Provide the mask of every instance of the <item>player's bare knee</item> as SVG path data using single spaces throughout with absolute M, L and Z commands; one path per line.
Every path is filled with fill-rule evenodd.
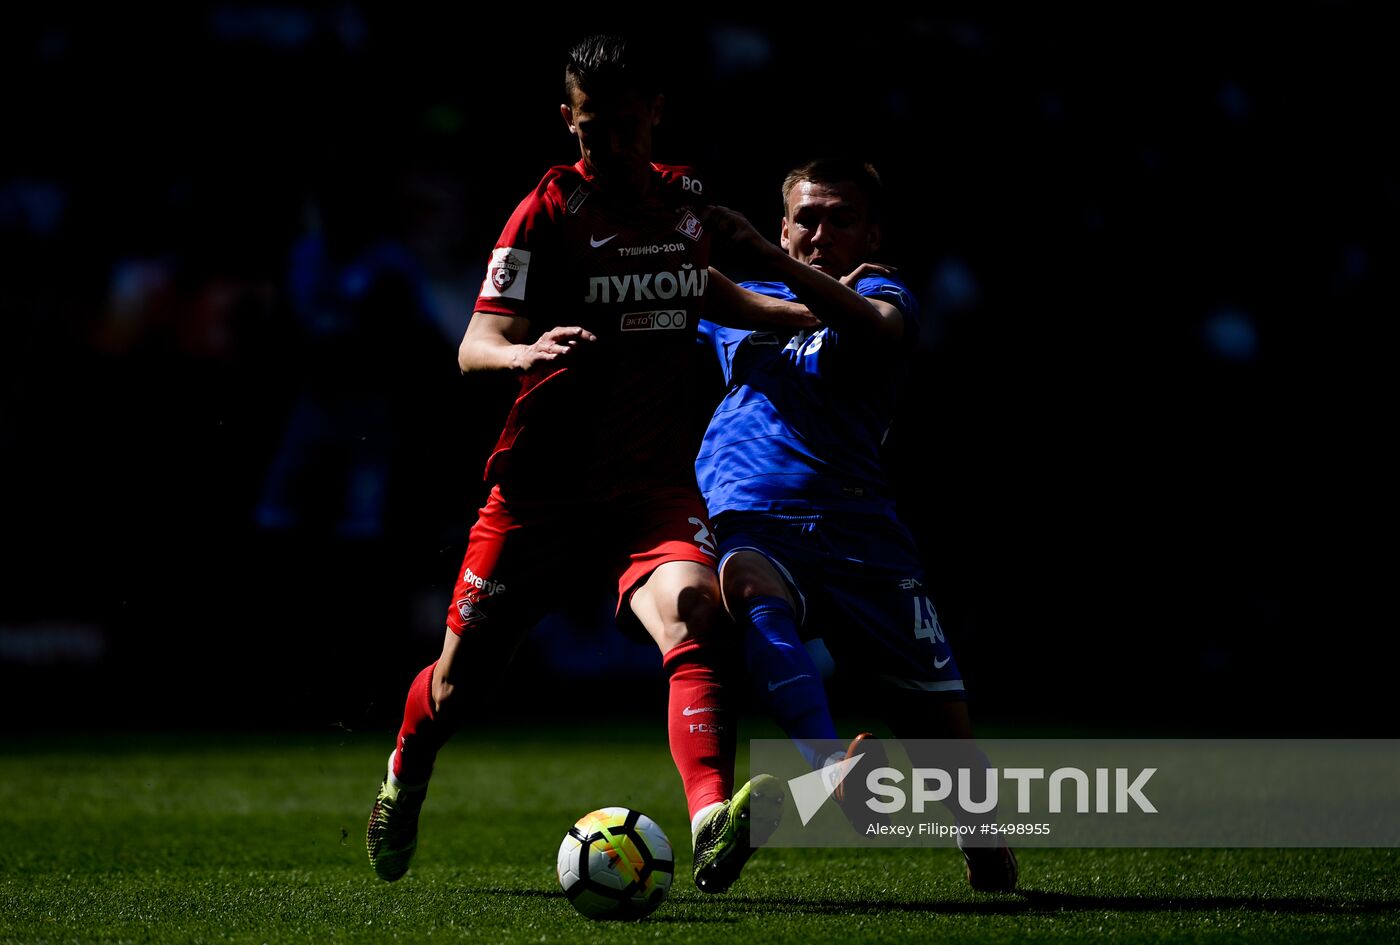
M 731 610 L 738 605 L 759 596 L 772 596 L 791 602 L 791 596 L 786 583 L 770 561 L 762 555 L 752 551 L 738 551 L 728 557 L 723 565 L 720 576 L 725 604 Z
M 714 570 L 693 562 L 668 562 L 651 575 L 645 583 L 634 592 L 631 601 L 632 611 L 664 654 L 680 643 L 708 632 L 721 610 L 718 580 Z
M 668 625 L 663 643 L 663 651 L 677 644 L 694 639 L 709 639 L 713 634 L 716 621 L 720 612 L 718 602 L 711 601 L 702 606 L 696 606 L 688 609 L 684 617 L 673 624 Z
M 721 606 L 717 589 L 703 588 L 687 588 L 683 590 L 678 601 L 679 624 L 683 627 L 687 638 L 710 633 L 715 623 L 720 617 Z
M 664 654 L 676 646 L 690 639 L 690 629 L 683 623 L 679 621 L 664 623 L 652 636 L 660 651 Z
M 663 653 L 677 645 L 692 639 L 704 638 L 713 633 L 716 622 L 722 616 L 716 588 L 701 586 L 689 586 L 679 589 L 673 614 L 667 614 L 655 639 Z

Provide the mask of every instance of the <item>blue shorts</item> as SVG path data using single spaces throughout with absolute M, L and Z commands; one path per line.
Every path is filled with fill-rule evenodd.
M 753 550 L 768 559 L 785 578 L 798 605 L 798 620 L 805 640 L 821 638 L 841 674 L 855 673 L 897 688 L 924 691 L 952 699 L 966 698 L 961 675 L 925 587 L 924 575 L 911 534 L 897 520 L 881 517 L 724 512 L 712 521 L 719 541 L 722 569 L 729 556 L 740 550 Z

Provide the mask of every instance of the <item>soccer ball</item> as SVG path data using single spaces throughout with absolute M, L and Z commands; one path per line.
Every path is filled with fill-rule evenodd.
M 569 830 L 559 848 L 557 860 L 557 876 L 565 894 L 579 912 L 593 919 L 638 919 L 652 913 L 665 897 L 672 881 L 674 870 L 674 851 L 662 829 L 645 814 L 623 807 L 608 807 L 586 814 Z

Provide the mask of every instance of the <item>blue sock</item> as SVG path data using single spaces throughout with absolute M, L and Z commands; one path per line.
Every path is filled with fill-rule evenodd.
M 835 740 L 837 735 L 824 688 L 818 671 L 800 638 L 793 609 L 782 598 L 760 595 L 744 601 L 735 616 L 744 636 L 746 659 L 751 681 L 760 699 L 813 768 L 821 767 L 831 749 L 829 745 L 812 744 L 810 740 Z

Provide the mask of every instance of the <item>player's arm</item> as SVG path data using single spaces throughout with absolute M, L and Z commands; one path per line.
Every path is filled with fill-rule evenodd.
M 475 312 L 458 350 L 458 362 L 461 373 L 495 371 L 524 372 L 568 356 L 580 347 L 598 340 L 591 332 L 576 326 L 551 328 L 530 344 L 531 321 L 524 317 Z
M 898 308 L 886 301 L 862 297 L 853 287 L 860 268 L 845 280 L 837 280 L 795 259 L 761 235 L 743 215 L 723 207 L 713 206 L 707 209 L 704 225 L 757 255 L 765 267 L 787 285 L 820 322 L 833 326 L 838 332 L 848 335 L 864 335 L 881 340 L 898 341 L 904 336 L 904 316 Z
M 820 322 L 805 305 L 763 295 L 741 287 L 710 266 L 706 295 L 706 319 L 731 328 L 752 329 L 769 328 L 802 329 L 819 327 Z

